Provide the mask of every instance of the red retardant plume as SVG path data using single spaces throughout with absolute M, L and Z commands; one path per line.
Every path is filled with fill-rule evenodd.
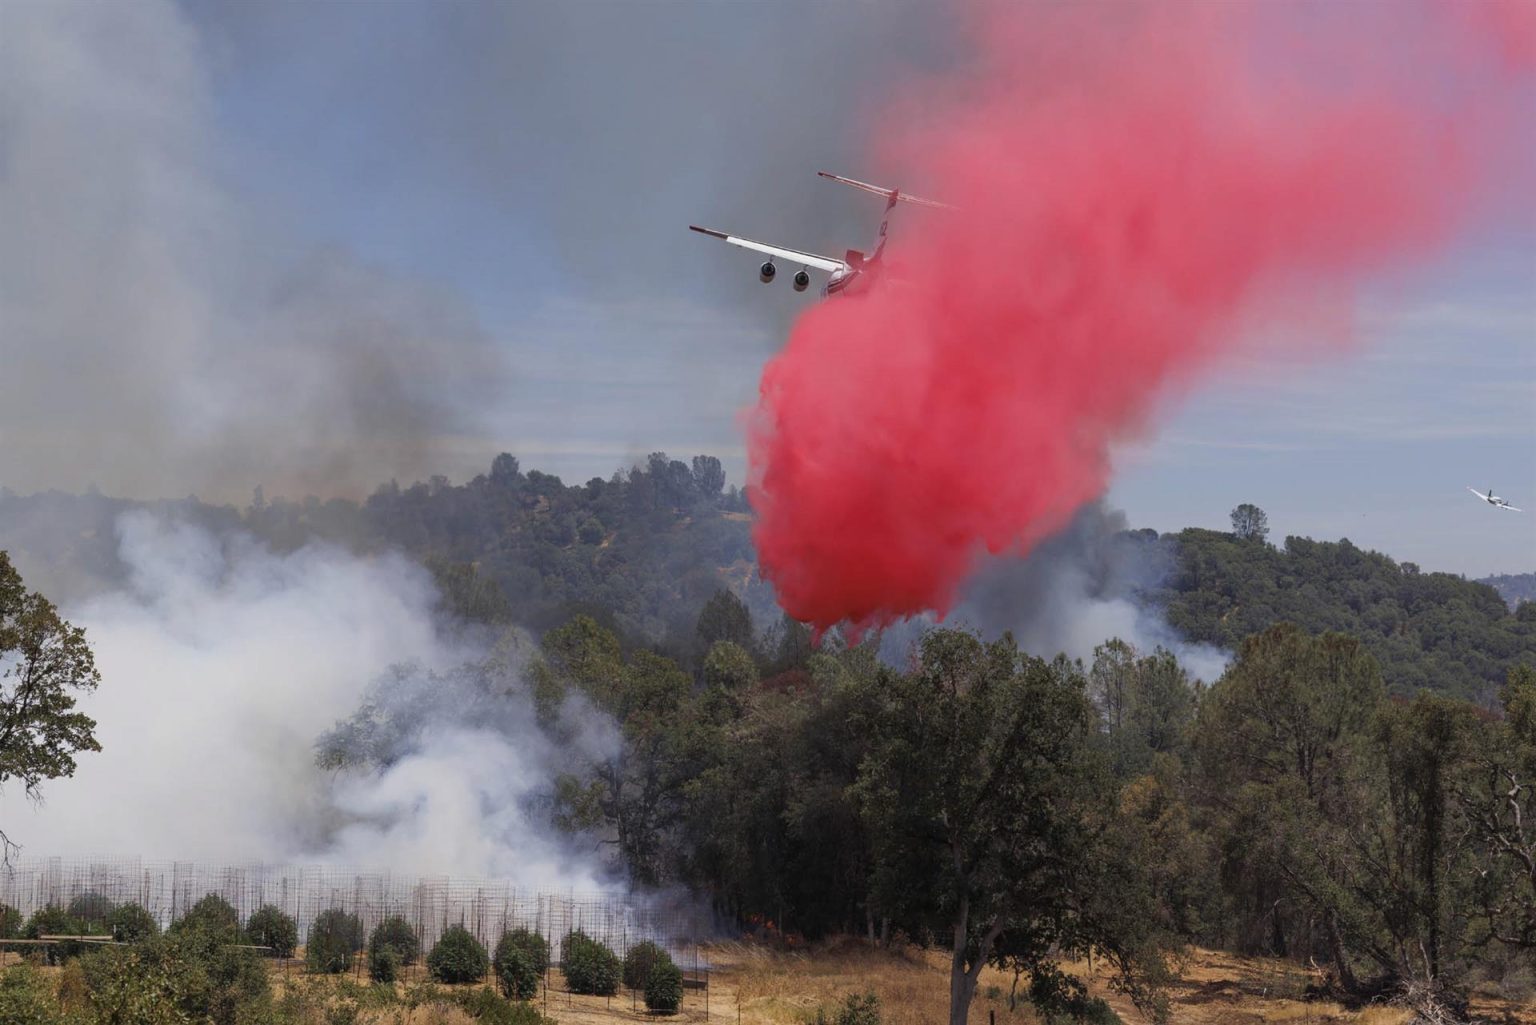
M 859 629 L 929 610 L 945 613 L 980 552 L 1026 551 L 1107 488 L 1113 444 L 1143 434 L 1158 405 L 1200 378 L 1253 327 L 1308 326 L 1368 275 L 1437 253 L 1488 193 L 1482 170 L 1496 92 L 1505 104 L 1530 60 L 1529 18 L 1496 5 L 1057 5 L 995 3 L 970 12 L 975 59 L 953 76 L 925 83 L 885 119 L 881 163 L 904 169 L 896 185 L 957 206 L 952 212 L 898 207 L 887 257 L 893 268 L 867 295 L 824 300 L 799 317 L 784 351 L 766 367 L 748 436 L 759 561 L 787 613 L 822 629 L 844 621 Z

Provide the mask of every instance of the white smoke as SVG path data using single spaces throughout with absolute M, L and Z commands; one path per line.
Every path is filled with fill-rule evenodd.
M 101 753 L 80 755 L 75 777 L 45 783 L 42 803 L 34 806 L 13 789 L 0 794 L 0 816 L 27 856 L 123 853 L 146 858 L 385 865 L 398 872 L 514 879 L 521 888 L 597 890 L 603 875 L 593 860 L 572 853 L 538 813 L 534 801 L 547 787 L 558 757 L 537 726 L 527 695 L 514 690 L 497 695 L 498 715 L 482 729 L 454 724 L 453 693 L 416 695 L 444 706 L 433 727 L 401 744 L 390 764 L 325 771 L 316 764 L 316 740 L 365 705 L 391 666 L 451 667 L 484 654 L 445 641 L 434 626 L 436 591 L 423 569 L 394 554 L 365 558 L 315 543 L 288 554 L 274 552 L 242 534 L 219 536 L 142 511 L 119 518 L 120 555 L 130 574 L 127 586 L 64 611 L 88 636 L 103 680 L 98 691 L 82 699 L 80 709 L 96 719 Z M 588 753 L 608 735 L 599 725 L 586 730 Z

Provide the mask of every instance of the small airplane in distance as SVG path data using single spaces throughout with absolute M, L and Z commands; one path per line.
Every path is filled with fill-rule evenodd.
M 1508 501 L 1494 494 L 1490 488 L 1486 494 L 1475 489 L 1469 486 L 1468 490 L 1485 502 L 1497 508 L 1520 512 L 1521 510 L 1512 506 Z
M 869 257 L 857 250 L 847 250 L 842 260 L 776 246 L 690 224 L 690 229 L 739 247 L 765 254 L 770 258 L 759 267 L 759 279 L 767 285 L 776 277 L 775 258 L 802 266 L 792 279 L 794 291 L 805 291 L 811 280 L 809 272 L 811 268 L 829 272 L 830 276 L 821 294 L 825 296 L 853 293 L 868 285 L 881 268 L 890 213 L 899 202 L 935 208 L 948 208 L 947 204 L 929 200 L 826 172 L 821 170 L 818 175 L 885 198 L 887 202 L 873 252 Z

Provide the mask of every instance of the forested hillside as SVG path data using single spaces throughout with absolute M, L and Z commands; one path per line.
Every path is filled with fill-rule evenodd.
M 1513 613 L 1493 587 L 1449 574 L 1421 572 L 1412 562 L 1397 563 L 1385 555 L 1360 549 L 1347 540 L 1326 543 L 1292 536 L 1276 548 L 1258 534 L 1249 536 L 1191 528 L 1172 536 L 1176 567 L 1153 597 L 1165 608 L 1170 625 L 1191 639 L 1235 649 L 1244 638 L 1279 622 L 1292 622 L 1312 632 L 1337 631 L 1357 637 L 1380 664 L 1389 692 L 1406 696 L 1426 688 L 1487 704 L 1516 663 L 1536 664 L 1536 605 L 1525 605 Z
M 577 486 L 536 470 L 523 472 L 514 456 L 503 454 L 494 459 L 489 473 L 455 486 L 440 476 L 404 487 L 390 481 L 364 500 L 266 500 L 259 489 L 246 509 L 206 504 L 193 497 L 173 502 L 136 503 L 92 493 L 78 496 L 55 492 L 21 497 L 0 489 L 0 545 L 55 595 L 66 600 L 123 579 L 113 522 L 122 513 L 138 506 L 171 513 L 219 534 L 242 527 L 281 550 L 293 550 L 314 539 L 336 543 L 358 552 L 401 549 L 433 569 L 451 611 L 487 623 L 515 622 L 540 632 L 584 611 L 637 640 L 659 644 L 671 637 L 690 638 L 700 606 L 723 582 L 741 586 L 752 574 L 748 505 L 713 456 L 697 456 L 688 464 L 657 452 L 643 465 Z
M 1478 581 L 1494 588 L 1512 608 L 1523 602 L 1536 601 L 1536 572 L 1516 574 L 1501 574 L 1484 578 Z
M 757 585 L 748 504 L 713 456 L 695 456 L 688 464 L 656 452 L 642 465 L 576 486 L 536 470 L 523 470 L 512 455 L 498 455 L 487 473 L 457 486 L 439 476 L 404 487 L 390 481 L 363 501 L 264 499 L 259 490 L 244 510 L 187 499 L 145 504 L 100 496 L 52 492 L 22 497 L 0 490 L 0 548 L 62 600 L 123 578 L 113 523 L 120 513 L 139 506 L 170 512 L 220 533 L 243 528 L 285 551 L 319 538 L 361 552 L 401 549 L 432 568 L 452 613 L 493 624 L 515 623 L 541 633 L 583 612 L 631 642 L 655 646 L 689 663 L 696 618 L 708 597 L 723 586 L 746 596 L 760 625 L 774 622 L 767 588 Z M 1160 537 L 1148 530 L 1129 532 L 1127 548 L 1147 565 L 1136 577 L 1162 581 L 1140 597 L 1162 608 L 1171 626 L 1189 639 L 1235 650 L 1245 637 L 1279 622 L 1293 622 L 1311 631 L 1335 630 L 1358 637 L 1381 665 L 1389 692 L 1407 695 L 1427 688 L 1489 705 L 1513 664 L 1536 663 L 1536 603 L 1512 611 L 1492 586 L 1448 574 L 1430 573 L 1351 544 L 1290 537 L 1279 547 L 1265 542 L 1262 511 L 1246 505 L 1257 526 L 1235 523 L 1233 533 L 1192 529 Z

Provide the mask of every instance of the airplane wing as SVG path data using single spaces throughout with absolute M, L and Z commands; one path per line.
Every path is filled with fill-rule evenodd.
M 1506 503 L 1501 503 L 1496 507 L 1511 511 L 1521 512 L 1522 510 Z
M 1489 500 L 1483 493 L 1479 492 L 1474 488 L 1468 486 L 1468 490 L 1475 495 L 1485 501 Z
M 799 264 L 829 272 L 833 272 L 847 268 L 847 264 L 843 261 L 815 254 L 774 246 L 691 224 L 690 229 L 722 240 L 733 245 L 782 259 L 788 263 Z

